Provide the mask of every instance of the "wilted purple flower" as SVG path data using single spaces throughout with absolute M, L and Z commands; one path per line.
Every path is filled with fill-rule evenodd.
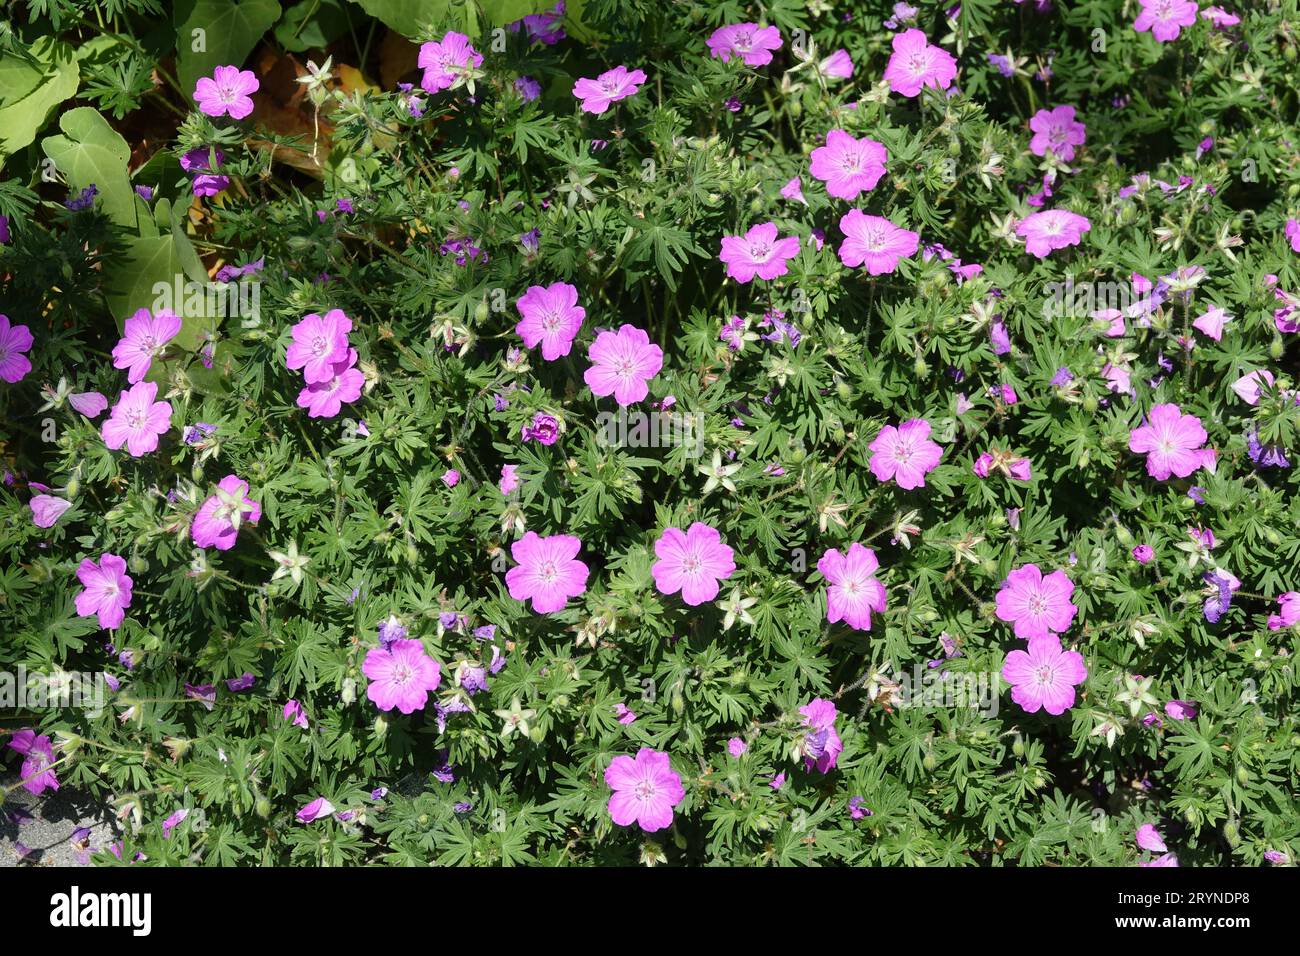
M 1211 592 L 1203 607 L 1204 618 L 1211 623 L 1218 623 L 1222 615 L 1231 606 L 1233 593 L 1242 585 L 1234 575 L 1224 571 L 1217 570 L 1210 572 L 1206 572 L 1203 576 Z
M 217 430 L 217 426 L 209 423 L 199 422 L 194 425 L 185 427 L 182 434 L 183 440 L 187 445 L 194 445 L 198 444 Z
M 1004 54 L 990 53 L 986 55 L 988 60 L 999 72 L 1003 76 L 1008 78 L 1014 76 L 1014 66 L 1010 58 Z
M 215 685 L 192 685 L 187 682 L 184 686 L 185 696 L 199 701 L 206 710 L 211 711 L 215 702 L 216 692 Z
M 524 102 L 530 102 L 537 99 L 540 95 L 541 91 L 540 85 L 536 80 L 529 76 L 521 76 L 514 81 L 514 87 L 521 97 Z
M 851 818 L 855 820 L 873 816 L 873 811 L 865 807 L 865 801 L 863 797 L 859 796 L 853 796 L 848 803 L 848 808 Z
M 241 692 L 250 689 L 254 686 L 256 678 L 252 673 L 246 672 L 237 678 L 227 679 L 226 683 L 229 690 L 233 692 Z
M 994 354 L 999 355 L 1010 353 L 1011 347 L 1010 337 L 1006 327 L 1000 319 L 995 319 L 990 326 L 990 336 L 993 348 Z
M 1262 445 L 1259 440 L 1257 431 L 1253 426 L 1246 436 L 1248 453 L 1251 460 L 1261 469 L 1273 467 L 1282 468 L 1289 468 L 1290 464 L 1279 444 Z
M 1050 383 L 1053 387 L 1063 387 L 1070 383 L 1075 377 L 1068 367 L 1058 368 Z
M 74 211 L 81 211 L 93 206 L 94 199 L 97 194 L 97 189 L 96 185 L 92 183 L 83 189 L 77 196 L 66 201 L 64 204 L 67 209 Z
M 557 419 L 549 414 L 538 412 L 534 416 L 530 425 L 525 425 L 522 430 L 521 437 L 523 442 L 534 441 L 547 446 L 554 444 L 558 437 L 559 432 Z

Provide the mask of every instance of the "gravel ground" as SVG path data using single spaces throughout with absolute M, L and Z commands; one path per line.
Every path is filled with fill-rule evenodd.
M 66 788 L 36 797 L 19 788 L 9 793 L 0 814 L 0 868 L 27 865 L 56 866 L 81 866 L 78 849 L 69 840 L 78 827 L 91 828 L 89 846 L 96 849 L 105 847 L 116 839 L 117 829 L 111 808 L 99 804 L 89 797 Z M 0 786 L 10 786 L 19 779 L 15 772 L 0 774 Z M 25 857 L 20 854 L 19 844 L 31 850 Z

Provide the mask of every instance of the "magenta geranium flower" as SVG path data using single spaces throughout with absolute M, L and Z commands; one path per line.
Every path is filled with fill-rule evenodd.
M 191 535 L 195 544 L 202 548 L 213 547 L 223 551 L 231 549 L 235 545 L 239 527 L 245 522 L 257 525 L 261 515 L 260 505 L 247 497 L 249 486 L 247 482 L 232 474 L 223 478 L 218 485 L 218 493 L 207 498 L 194 517 L 191 527 Z
M 368 650 L 361 672 L 368 678 L 367 697 L 382 711 L 389 711 L 395 708 L 405 715 L 425 708 L 429 693 L 436 690 L 440 683 L 440 665 L 426 653 L 422 642 L 412 639 L 393 640 L 387 647 L 378 647 Z
M 613 395 L 619 405 L 626 406 L 644 399 L 648 393 L 648 382 L 662 369 L 663 355 L 660 346 L 650 343 L 647 332 L 625 323 L 617 332 L 602 331 L 588 350 L 588 359 L 594 364 L 584 372 L 584 380 L 597 396 Z
M 1030 641 L 1027 650 L 1013 650 L 1008 654 L 1002 670 L 1002 678 L 1012 685 L 1012 699 L 1028 713 L 1034 713 L 1042 709 L 1054 716 L 1060 715 L 1074 705 L 1076 697 L 1075 686 L 1083 683 L 1088 676 L 1083 657 L 1078 652 L 1062 650 L 1060 639 L 1054 634 Z
M 892 42 L 893 51 L 884 72 L 884 78 L 889 84 L 892 91 L 908 98 L 918 96 L 922 88 L 927 86 L 944 91 L 950 86 L 957 73 L 956 61 L 951 54 L 939 47 L 930 44 L 924 32 L 913 27 L 894 36 Z
M 7 746 L 24 757 L 20 773 L 23 788 L 34 795 L 39 795 L 47 789 L 55 791 L 59 790 L 59 782 L 51 766 L 55 761 L 50 737 L 43 735 L 38 736 L 32 728 L 23 728 L 13 734 Z
M 1087 217 L 1066 210 L 1055 209 L 1032 213 L 1018 223 L 1015 233 L 1026 241 L 1026 252 L 1040 259 L 1047 257 L 1052 251 L 1079 244 L 1083 234 L 1091 229 L 1091 224 Z
M 323 797 L 317 797 L 299 810 L 296 815 L 299 822 L 306 824 L 334 813 L 336 809 L 333 804 Z
M 332 309 L 323 316 L 313 313 L 307 315 L 292 327 L 293 340 L 286 352 L 286 367 L 292 370 L 302 369 L 307 384 L 324 383 L 334 377 L 334 366 L 348 358 L 349 348 L 347 336 L 352 327 L 351 321 L 342 310 Z
M 546 286 L 530 286 L 526 292 L 515 304 L 522 316 L 515 329 L 529 349 L 541 344 L 543 359 L 553 361 L 569 354 L 574 340 L 585 318 L 585 309 L 578 305 L 577 288 L 563 281 Z
M 694 522 L 685 533 L 676 527 L 667 527 L 655 544 L 655 552 L 658 559 L 651 567 L 657 590 L 666 595 L 680 591 L 683 601 L 690 606 L 697 606 L 715 598 L 719 590 L 719 581 L 729 578 L 735 570 L 733 550 L 721 541 L 720 532 L 703 522 Z
M 93 391 L 82 393 L 74 393 L 69 396 L 69 404 L 77 411 L 85 417 L 93 419 L 103 412 L 107 407 L 107 398 L 101 393 Z
M 28 327 L 24 325 L 11 326 L 10 321 L 6 315 L 0 313 L 0 379 L 11 384 L 18 382 L 31 371 L 32 365 L 24 353 L 29 351 L 33 343 L 33 338 Z
M 197 81 L 193 96 L 203 113 L 212 117 L 228 115 L 233 119 L 243 119 L 253 111 L 254 105 L 251 97 L 259 88 L 259 81 L 252 71 L 242 70 L 232 64 L 215 67 L 212 77 L 202 77 Z
M 1244 401 L 1253 406 L 1259 403 L 1261 391 L 1266 386 L 1271 387 L 1275 380 L 1271 372 L 1267 370 L 1254 370 L 1242 376 L 1231 384 L 1231 389 Z
M 583 78 L 576 81 L 573 90 L 573 95 L 581 100 L 581 109 L 587 113 L 600 114 L 606 111 L 612 103 L 634 95 L 646 80 L 646 74 L 640 69 L 630 71 L 622 64 L 593 79 Z
M 1270 615 L 1267 621 L 1267 625 L 1270 630 L 1277 630 L 1286 627 L 1290 627 L 1300 622 L 1300 592 L 1288 591 L 1278 596 L 1279 614 Z
M 97 615 L 99 627 L 112 630 L 121 626 L 125 610 L 131 604 L 133 580 L 126 574 L 126 561 L 119 556 L 111 553 L 104 553 L 98 563 L 88 558 L 83 559 L 77 570 L 77 576 L 83 587 L 75 602 L 79 616 Z
M 1034 155 L 1045 156 L 1049 148 L 1062 160 L 1068 162 L 1074 158 L 1076 146 L 1082 145 L 1086 139 L 1086 126 L 1075 119 L 1074 106 L 1064 105 L 1051 110 L 1041 109 L 1030 119 L 1030 128 L 1034 134 L 1030 143 L 1030 150 Z
M 128 370 L 128 383 L 134 384 L 140 381 L 150 368 L 152 360 L 181 329 L 181 319 L 169 311 L 160 311 L 156 317 L 147 309 L 141 309 L 125 321 L 123 337 L 112 351 L 113 367 Z
M 1300 254 L 1300 221 L 1293 217 L 1287 219 L 1284 229 L 1284 233 L 1293 251 Z
M 585 593 L 589 571 L 588 566 L 576 558 L 581 546 L 580 538 L 564 534 L 542 537 L 531 531 L 511 545 L 511 553 L 517 564 L 506 573 L 506 584 L 511 597 L 522 602 L 531 599 L 533 612 L 549 613 L 562 610 L 570 599 Z
M 812 150 L 809 171 L 812 176 L 825 183 L 830 196 L 853 201 L 862 192 L 873 189 L 886 171 L 887 151 L 883 144 L 868 138 L 858 139 L 841 129 L 833 129 L 827 135 L 826 144 Z
M 1165 403 L 1152 408 L 1145 423 L 1130 432 L 1129 447 L 1132 452 L 1147 454 L 1146 468 L 1149 475 L 1159 480 L 1167 480 L 1172 475 L 1182 478 L 1189 476 L 1205 463 L 1205 451 L 1201 448 L 1208 436 L 1198 417 L 1184 414 L 1176 403 Z
M 714 31 L 707 42 L 712 57 L 727 63 L 732 56 L 741 57 L 746 65 L 753 67 L 763 66 L 772 62 L 772 53 L 782 47 L 782 39 L 779 31 L 775 26 L 762 27 L 753 23 L 742 23 L 723 26 Z
M 1070 601 L 1075 585 L 1063 571 L 1056 570 L 1044 576 L 1037 565 L 1031 563 L 1011 571 L 1003 583 L 996 597 L 996 615 L 1002 621 L 1014 624 L 1014 633 L 1017 638 L 1031 641 L 1051 634 L 1064 632 L 1070 625 L 1077 612 L 1077 607 Z
M 157 385 L 151 382 L 138 382 L 120 394 L 118 401 L 101 427 L 101 434 L 108 448 L 119 449 L 125 444 L 130 455 L 138 457 L 156 450 L 159 444 L 158 436 L 170 429 L 172 410 L 170 403 L 156 401 Z
M 649 748 L 641 748 L 635 756 L 621 755 L 614 757 L 604 774 L 605 780 L 613 791 L 608 803 L 608 810 L 614 823 L 620 826 L 629 826 L 635 822 L 644 832 L 654 832 L 667 828 L 672 824 L 673 808 L 683 800 L 685 795 L 679 775 L 672 770 L 669 755 Z
M 919 234 L 897 226 L 886 218 L 867 215 L 853 208 L 840 219 L 840 228 L 845 237 L 838 251 L 841 262 L 851 268 L 863 265 L 869 274 L 874 276 L 893 272 L 901 259 L 914 255 L 919 245 Z
M 468 69 L 476 69 L 482 65 L 483 58 L 470 43 L 467 35 L 454 31 L 448 31 L 440 41 L 427 42 L 421 45 L 416 64 L 424 71 L 420 86 L 429 93 L 437 93 L 450 87 Z
M 355 401 L 360 397 L 364 384 L 364 376 L 359 369 L 354 367 L 358 357 L 355 349 L 349 349 L 346 358 L 332 366 L 331 377 L 325 381 L 308 385 L 300 391 L 296 404 L 300 407 L 307 409 L 309 418 L 325 417 L 331 418 L 339 414 L 343 403 Z
M 804 724 L 808 727 L 801 749 L 807 770 L 815 769 L 824 774 L 835 767 L 843 746 L 834 726 L 837 710 L 833 702 L 825 699 L 816 698 L 798 709 L 804 717 Z
M 828 580 L 827 599 L 827 619 L 831 624 L 842 620 L 856 630 L 871 630 L 871 612 L 884 613 L 887 599 L 885 586 L 874 576 L 879 564 L 874 550 L 855 542 L 849 546 L 847 556 L 836 549 L 827 549 L 817 562 L 817 570 Z
M 70 508 L 72 503 L 66 499 L 44 494 L 40 494 L 32 497 L 29 503 L 32 514 L 33 525 L 40 528 L 51 528 L 58 520 L 60 516 Z
M 752 226 L 744 236 L 724 236 L 721 241 L 720 261 L 727 265 L 727 275 L 741 284 L 749 283 L 755 276 L 766 280 L 770 280 L 786 274 L 788 270 L 787 262 L 799 253 L 800 242 L 797 236 L 778 238 L 778 227 L 773 221 Z
M 1167 852 L 1167 847 L 1156 826 L 1150 823 L 1146 823 L 1139 826 L 1135 833 L 1135 841 L 1139 848 L 1158 853 L 1163 853 Z
M 942 456 L 942 447 L 930 439 L 931 427 L 925 419 L 911 419 L 896 426 L 886 424 L 868 447 L 873 454 L 870 463 L 871 472 L 881 481 L 895 480 L 900 488 L 909 490 L 924 486 L 924 475 L 936 468 Z
M 1156 40 L 1163 43 L 1175 40 L 1179 35 L 1182 28 L 1193 25 L 1197 19 L 1198 4 L 1192 0 L 1139 0 L 1142 8 L 1134 23 L 1135 32 L 1150 31 Z

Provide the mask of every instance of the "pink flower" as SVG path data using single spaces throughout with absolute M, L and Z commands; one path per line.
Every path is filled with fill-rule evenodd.
M 807 206 L 807 201 L 803 195 L 800 177 L 796 176 L 787 182 L 780 190 L 780 195 L 785 199 L 798 202 Z
M 607 396 L 613 394 L 617 403 L 623 407 L 642 400 L 648 395 L 648 382 L 662 369 L 663 355 L 660 346 L 650 343 L 647 332 L 625 323 L 617 332 L 601 331 L 589 349 L 588 358 L 593 364 L 584 372 L 584 380 L 596 396 Z
M 1222 307 L 1213 307 L 1192 321 L 1192 325 L 1198 330 L 1216 342 L 1221 340 L 1224 328 L 1231 318 Z
M 707 42 L 712 57 L 727 63 L 732 55 L 741 57 L 746 65 L 756 67 L 769 64 L 772 60 L 772 53 L 782 47 L 780 31 L 774 26 L 761 27 L 753 23 L 742 23 L 723 26 L 714 31 Z
M 894 272 L 900 259 L 914 255 L 919 245 L 919 234 L 899 227 L 886 218 L 867 215 L 853 208 L 840 219 L 840 228 L 845 237 L 837 252 L 841 261 L 846 267 L 864 266 L 869 274 L 874 276 Z
M 638 91 L 639 86 L 646 81 L 646 74 L 640 69 L 629 71 L 622 64 L 593 79 L 582 78 L 575 82 L 572 94 L 582 101 L 581 106 L 582 110 L 589 113 L 600 114 L 606 111 L 612 103 L 633 95 Z
M 286 353 L 286 366 L 291 370 L 302 369 L 307 384 L 326 383 L 334 377 L 334 366 L 348 358 L 349 348 L 347 336 L 352 327 L 351 321 L 342 310 L 334 309 L 327 312 L 324 317 L 314 313 L 308 315 L 292 327 L 293 342 L 289 346 Z
M 585 594 L 589 570 L 586 564 L 576 558 L 581 546 L 580 538 L 570 535 L 561 534 L 542 538 L 530 530 L 510 547 L 512 555 L 518 564 L 507 572 L 506 581 L 510 597 L 521 602 L 531 599 L 533 612 L 550 613 L 563 609 L 570 598 Z
M 681 802 L 685 795 L 679 775 L 672 770 L 669 755 L 647 748 L 640 748 L 635 758 L 625 755 L 616 756 L 605 770 L 605 781 L 613 791 L 608 803 L 608 810 L 614 823 L 620 826 L 630 826 L 635 821 L 644 832 L 655 832 L 666 828 L 672 824 L 673 814 L 672 808 Z
M 855 542 L 850 545 L 846 557 L 837 549 L 827 549 L 817 562 L 817 569 L 829 583 L 827 591 L 827 619 L 831 624 L 842 620 L 856 630 L 871 630 L 871 610 L 882 614 L 886 608 L 886 588 L 875 576 L 879 564 L 874 550 Z
M 334 813 L 336 809 L 329 801 L 322 797 L 318 797 L 310 802 L 298 811 L 296 815 L 299 822 L 306 824 Z
M 1139 0 L 1142 8 L 1134 23 L 1135 31 L 1141 33 L 1149 30 L 1159 43 L 1174 41 L 1179 35 L 1182 27 L 1190 26 L 1195 23 L 1198 11 L 1198 4 L 1192 0 Z
M 729 755 L 735 758 L 739 757 L 747 751 L 748 746 L 744 740 L 738 737 L 731 737 L 727 743 L 727 751 Z
M 134 384 L 140 381 L 150 368 L 152 360 L 181 329 L 181 319 L 169 311 L 160 311 L 156 317 L 147 309 L 141 309 L 126 320 L 123 337 L 112 351 L 113 364 L 115 368 L 128 370 L 128 383 Z
M 120 394 L 118 401 L 101 428 L 101 434 L 108 448 L 119 449 L 125 443 L 130 456 L 139 457 L 158 449 L 158 436 L 170 429 L 172 408 L 168 402 L 155 402 L 158 386 L 151 382 L 139 382 Z
M 1012 685 L 1012 699 L 1028 713 L 1034 713 L 1041 709 L 1054 716 L 1058 716 L 1074 705 L 1076 697 L 1075 686 L 1080 684 L 1088 677 L 1082 656 L 1078 652 L 1062 650 L 1060 639 L 1055 634 L 1030 640 L 1027 650 L 1013 650 L 1008 654 L 1002 670 L 1002 678 Z
M 1165 704 L 1164 709 L 1167 716 L 1174 720 L 1181 720 L 1194 718 L 1197 713 L 1196 707 L 1194 702 L 1181 700 L 1171 700 Z
M 1130 432 L 1129 449 L 1136 453 L 1147 453 L 1147 473 L 1158 480 L 1167 480 L 1172 475 L 1182 478 L 1189 476 L 1206 462 L 1202 447 L 1208 435 L 1197 416 L 1183 414 L 1177 404 L 1167 403 L 1152 407 L 1146 423 Z
M 48 736 L 43 735 L 37 736 L 33 728 L 24 728 L 15 732 L 7 745 L 25 758 L 20 769 L 20 777 L 23 788 L 34 795 L 39 795 L 47 789 L 57 791 L 60 787 L 54 771 L 49 767 L 55 762 L 51 740 Z
M 1071 600 L 1074 584 L 1062 570 L 1056 570 L 1044 576 L 1037 565 L 1030 563 L 1009 573 L 996 597 L 996 615 L 1002 621 L 1014 624 L 1014 633 L 1017 638 L 1031 641 L 1067 630 L 1078 610 Z
M 1259 403 L 1262 387 L 1274 385 L 1274 377 L 1269 370 L 1254 370 L 1237 379 L 1231 386 L 1232 390 L 1243 400 L 1253 406 Z
M 10 384 L 17 383 L 31 371 L 32 365 L 24 353 L 29 351 L 33 343 L 33 338 L 28 327 L 24 325 L 11 326 L 10 321 L 6 315 L 0 313 L 0 379 Z
M 911 419 L 896 426 L 886 424 L 868 447 L 873 454 L 869 465 L 872 472 L 879 481 L 895 480 L 901 489 L 911 490 L 925 485 L 924 476 L 937 466 L 942 456 L 942 447 L 930 439 L 931 427 L 925 419 Z
M 429 657 L 420 641 L 412 639 L 396 639 L 386 647 L 376 647 L 369 650 L 363 663 L 362 672 L 368 678 L 367 697 L 382 711 L 389 711 L 395 708 L 405 715 L 426 707 L 428 694 L 438 688 L 441 678 L 439 664 Z
M 1034 155 L 1044 156 L 1050 148 L 1062 161 L 1069 162 L 1075 157 L 1075 146 L 1083 145 L 1086 138 L 1086 128 L 1084 124 L 1075 120 L 1074 106 L 1064 105 L 1051 110 L 1041 109 L 1030 119 L 1030 128 L 1034 133 L 1030 143 L 1030 150 Z
M 322 382 L 310 384 L 300 391 L 296 404 L 300 407 L 307 409 L 309 418 L 331 418 L 339 414 L 343 403 L 356 401 L 361 395 L 364 383 L 364 376 L 355 366 L 357 355 L 355 349 L 349 349 L 346 358 L 332 366 L 331 377 Z
M 838 755 L 843 751 L 843 745 L 834 727 L 837 711 L 833 701 L 816 698 L 798 709 L 804 717 L 804 724 L 808 729 L 801 748 L 807 770 L 815 769 L 824 774 L 836 766 Z
M 796 235 L 778 239 L 778 229 L 774 221 L 752 226 L 744 236 L 724 236 L 721 241 L 720 261 L 728 265 L 727 276 L 743 284 L 750 282 L 756 275 L 760 278 L 770 280 L 786 274 L 788 270 L 787 260 L 799 254 L 800 242 Z
M 1016 235 L 1026 240 L 1026 252 L 1040 259 L 1045 258 L 1054 250 L 1080 244 L 1082 234 L 1091 230 L 1091 224 L 1087 217 L 1066 210 L 1054 209 L 1033 213 L 1021 220 L 1016 228 Z
M 1146 823 L 1138 827 L 1135 834 L 1135 840 L 1138 846 L 1142 849 L 1154 852 L 1163 853 L 1167 851 L 1167 847 L 1154 824 Z
M 507 496 L 513 492 L 519 485 L 519 480 L 516 473 L 517 467 L 516 465 L 507 464 L 502 466 L 499 484 L 499 488 L 502 494 Z
M 823 76 L 827 78 L 846 79 L 852 77 L 854 66 L 851 58 L 846 49 L 840 48 L 835 51 L 820 63 L 819 70 Z
M 956 61 L 948 52 L 937 46 L 930 45 L 923 31 L 913 28 L 893 36 L 892 44 L 893 50 L 884 73 L 884 79 L 888 81 L 892 91 L 909 98 L 917 96 L 924 86 L 945 90 L 950 86 L 957 73 Z
M 1225 29 L 1240 23 L 1240 18 L 1234 14 L 1228 12 L 1217 6 L 1210 6 L 1201 11 L 1201 17 L 1210 21 L 1216 29 Z
M 69 403 L 74 409 L 87 418 L 93 419 L 103 412 L 107 407 L 107 400 L 105 396 L 97 391 L 81 393 L 74 393 L 69 396 Z
M 206 499 L 194 517 L 191 527 L 192 540 L 200 548 L 215 547 L 223 552 L 234 547 L 239 527 L 245 522 L 257 525 L 261 515 L 260 505 L 247 497 L 249 486 L 247 482 L 232 474 L 223 478 L 218 485 L 218 493 Z
M 68 500 L 44 494 L 33 496 L 29 503 L 32 514 L 33 525 L 40 528 L 51 528 L 63 514 L 70 508 L 72 503 Z
M 1286 627 L 1291 627 L 1300 621 L 1300 592 L 1289 591 L 1280 595 L 1278 599 L 1279 605 L 1279 613 L 1268 618 L 1267 624 L 1270 630 L 1276 630 Z
M 545 286 L 530 286 L 526 292 L 515 304 L 522 316 L 515 329 L 529 349 L 541 343 L 543 359 L 553 361 L 569 354 L 574 340 L 585 318 L 585 309 L 578 305 L 577 288 L 567 283 L 560 282 Z
M 812 176 L 825 183 L 829 196 L 853 201 L 861 192 L 872 190 L 886 171 L 887 151 L 883 144 L 870 138 L 857 139 L 842 129 L 832 129 L 827 135 L 826 145 L 818 147 L 811 152 L 809 172 Z
M 422 43 L 416 64 L 424 71 L 420 85 L 426 92 L 436 93 L 449 88 L 465 71 L 482 66 L 483 58 L 470 43 L 467 35 L 454 31 L 448 31 L 441 40 Z
M 454 487 L 459 483 L 461 476 L 458 470 L 453 469 L 449 469 L 440 477 L 444 484 L 449 488 Z
M 614 711 L 619 723 L 623 725 L 634 723 L 638 716 L 624 704 L 621 702 L 614 705 Z
M 309 721 L 299 702 L 295 699 L 290 699 L 285 704 L 282 711 L 282 715 L 283 719 L 292 721 L 293 725 L 305 729 L 309 729 Z
M 1300 254 L 1300 221 L 1295 218 L 1288 218 L 1285 225 L 1285 235 L 1288 240 L 1293 251 Z
M 1177 858 L 1174 853 L 1167 853 L 1153 860 L 1140 862 L 1137 866 L 1146 868 L 1147 867 L 1159 868 L 1178 867 L 1179 865 Z
M 729 578 L 735 571 L 732 549 L 721 541 L 720 532 L 703 522 L 694 522 L 685 533 L 675 527 L 667 527 L 655 544 L 656 561 L 651 569 L 657 590 L 664 595 L 680 592 L 683 600 L 689 606 L 697 606 L 715 598 L 719 590 L 719 581 Z
M 75 602 L 79 616 L 97 615 L 99 627 L 112 630 L 120 627 L 124 618 L 124 612 L 132 601 L 132 580 L 126 573 L 126 561 L 113 553 L 104 553 L 98 563 L 88 558 L 83 559 L 77 570 L 77 576 L 83 587 Z
M 250 114 L 254 107 L 251 95 L 259 90 L 259 82 L 253 71 L 241 70 L 237 65 L 216 66 L 212 78 L 204 77 L 198 79 L 193 95 L 202 112 L 212 118 L 227 115 L 236 120 L 242 119 Z

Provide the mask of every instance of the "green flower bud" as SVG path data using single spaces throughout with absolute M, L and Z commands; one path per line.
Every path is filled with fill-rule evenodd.
M 540 744 L 545 740 L 545 733 L 543 729 L 540 725 L 535 724 L 530 727 L 529 736 L 533 743 Z
M 1285 347 L 1280 335 L 1275 334 L 1270 344 L 1269 351 L 1271 357 L 1275 360 L 1281 360 L 1285 351 Z
M 1094 414 L 1098 408 L 1098 401 L 1096 397 L 1090 394 L 1084 397 L 1082 404 L 1084 411 L 1089 414 Z
M 1251 778 L 1249 773 L 1245 767 L 1239 767 L 1236 772 L 1236 778 L 1239 784 L 1246 787 L 1250 782 Z
M 483 324 L 489 319 L 490 315 L 489 306 L 486 299 L 479 302 L 476 308 L 474 316 L 476 324 Z
M 1023 738 L 1017 735 L 1015 739 L 1012 747 L 1014 755 L 1018 757 L 1023 757 L 1025 752 L 1025 744 Z
M 255 804 L 255 811 L 258 816 L 263 819 L 267 819 L 270 815 L 271 811 L 271 802 L 265 797 L 259 797 Z
M 1118 525 L 1116 529 L 1116 535 L 1121 545 L 1127 548 L 1132 546 L 1134 541 L 1133 535 L 1122 525 Z

